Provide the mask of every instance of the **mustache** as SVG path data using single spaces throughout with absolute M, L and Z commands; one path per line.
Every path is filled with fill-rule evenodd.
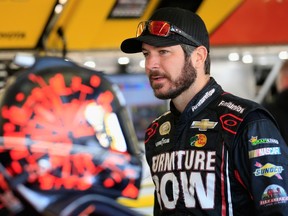
M 160 71 L 156 69 L 157 70 L 149 70 L 149 79 L 152 79 L 152 77 L 157 76 L 159 76 L 167 78 L 167 75 L 164 73 L 163 73 Z

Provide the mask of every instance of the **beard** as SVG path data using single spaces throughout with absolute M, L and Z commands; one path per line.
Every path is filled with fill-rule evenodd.
M 180 94 L 186 90 L 195 82 L 197 75 L 196 70 L 193 66 L 190 60 L 186 59 L 180 75 L 177 79 L 173 81 L 170 76 L 164 75 L 167 80 L 172 84 L 171 88 L 166 92 L 158 92 L 157 90 L 162 88 L 164 84 L 152 85 L 152 81 L 150 79 L 150 84 L 153 89 L 155 97 L 166 100 L 167 99 L 173 99 L 180 95 Z M 158 72 L 160 71 L 154 71 L 149 75 L 152 76 L 160 73 Z

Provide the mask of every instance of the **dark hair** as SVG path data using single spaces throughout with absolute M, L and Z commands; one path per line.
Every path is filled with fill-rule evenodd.
M 194 50 L 195 50 L 196 47 L 194 46 L 189 45 L 185 44 L 180 44 L 180 46 L 181 46 L 183 50 L 185 55 L 185 59 L 189 58 Z M 210 65 L 211 63 L 209 51 L 206 59 L 205 62 L 205 74 L 210 74 Z

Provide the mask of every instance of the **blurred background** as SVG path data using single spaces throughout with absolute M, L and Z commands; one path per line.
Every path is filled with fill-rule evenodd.
M 167 101 L 160 101 L 154 97 L 144 71 L 144 62 L 142 54 L 125 54 L 120 51 L 120 44 L 126 38 L 135 36 L 137 24 L 143 20 L 147 20 L 153 11 L 161 7 L 179 7 L 188 9 L 200 15 L 206 23 L 210 35 L 211 49 L 210 53 L 212 61 L 211 73 L 226 91 L 261 103 L 265 100 L 269 100 L 275 93 L 275 78 L 282 61 L 288 58 L 288 15 L 288 0 L 178 0 L 40 0 L 0 0 L 0 88 L 4 87 L 7 79 L 23 67 L 27 67 L 34 62 L 32 56 L 60 56 L 70 59 L 83 66 L 104 72 L 111 81 L 118 84 L 126 99 L 127 107 L 133 121 L 136 130 L 140 145 L 143 144 L 144 133 L 148 123 L 167 108 Z M 148 170 L 144 170 L 143 185 L 138 201 L 124 200 L 119 201 L 148 215 L 152 214 L 153 196 L 152 197 L 153 187 Z

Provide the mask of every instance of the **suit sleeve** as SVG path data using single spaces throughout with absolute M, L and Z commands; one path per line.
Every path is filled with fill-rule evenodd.
M 235 166 L 238 171 L 240 180 L 254 201 L 256 209 L 256 215 L 287 215 L 288 209 L 288 147 L 284 140 L 280 134 L 278 129 L 272 118 L 264 113 L 254 112 L 247 118 L 238 135 L 235 144 L 234 154 L 235 162 L 234 160 Z

